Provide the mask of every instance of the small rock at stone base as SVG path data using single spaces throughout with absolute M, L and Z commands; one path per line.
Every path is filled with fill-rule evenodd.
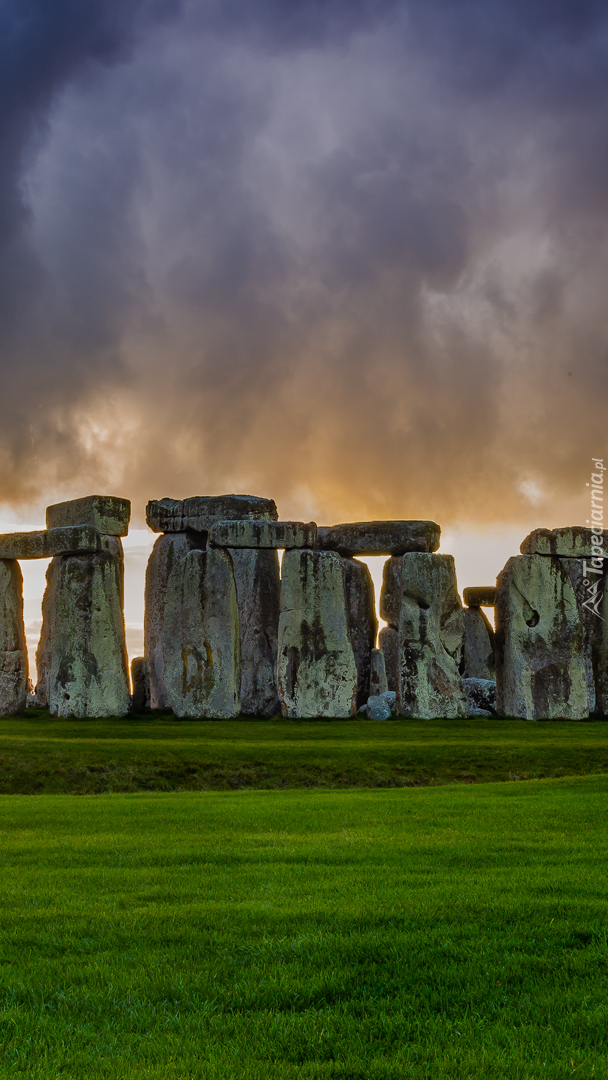
M 496 682 L 488 679 L 474 678 L 464 678 L 463 683 L 470 709 L 476 708 L 484 710 L 489 710 L 493 714 L 496 710 Z
M 479 708 L 473 707 L 470 710 L 470 715 L 471 717 L 475 716 L 480 717 L 487 717 L 491 718 L 494 714 L 487 710 Z
M 367 715 L 370 720 L 380 721 L 390 719 L 393 711 L 390 706 L 384 695 L 369 696 L 367 703 Z

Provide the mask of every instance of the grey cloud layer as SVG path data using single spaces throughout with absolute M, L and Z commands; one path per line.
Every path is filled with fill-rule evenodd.
M 0 186 L 2 326 L 0 333 L 0 497 L 35 500 L 48 486 L 78 495 L 93 484 L 114 487 L 142 503 L 149 497 L 238 488 L 276 495 L 284 512 L 333 517 L 385 514 L 500 521 L 573 507 L 591 454 L 602 454 L 606 392 L 606 306 L 608 161 L 603 134 L 608 93 L 607 20 L 601 4 L 531 3 L 281 3 L 94 5 L 97 21 L 66 31 L 80 5 L 60 6 L 56 28 L 41 20 L 22 27 L 14 108 L 3 129 Z

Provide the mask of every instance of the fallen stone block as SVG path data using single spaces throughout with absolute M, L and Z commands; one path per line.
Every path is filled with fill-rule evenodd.
M 451 718 L 468 716 L 469 710 L 459 668 L 463 635 L 463 615 L 457 588 L 453 556 L 424 553 L 412 553 L 402 556 L 400 617 L 399 624 L 399 667 L 397 697 L 398 712 L 402 715 L 424 718 L 444 717 Z
M 382 649 L 372 648 L 370 658 L 370 696 L 380 696 L 388 691 L 388 687 L 386 671 L 385 658 Z
M 483 607 L 494 607 L 496 596 L 496 586 L 486 586 L 484 587 L 468 587 L 463 590 L 463 600 L 465 605 L 470 608 Z
M 278 686 L 283 714 L 292 717 L 347 717 L 355 714 L 357 702 L 357 668 L 349 633 L 344 563 L 340 557 L 332 552 L 293 550 L 285 553 L 282 566 L 281 599 L 278 652 Z
M 246 495 L 223 495 L 221 496 L 201 496 L 178 500 L 166 498 L 149 501 L 146 510 L 146 522 L 153 532 L 179 533 L 191 530 L 195 532 L 208 532 L 213 523 L 240 520 L 276 520 L 278 516 L 275 500 Z
M 23 587 L 21 571 L 18 563 L 14 560 L 2 559 L 0 563 L 0 715 L 13 715 L 22 711 L 26 708 L 28 692 L 28 662 L 23 617 Z
M 367 565 L 355 559 L 343 558 L 347 611 L 348 631 L 356 663 L 358 684 L 357 701 L 358 707 L 367 700 L 370 693 L 371 652 L 375 644 L 378 626 L 375 608 L 375 597 L 373 581 Z
M 468 678 L 464 677 L 463 683 L 469 706 L 471 710 L 475 709 L 486 710 L 491 715 L 496 712 L 496 682 L 485 678 Z
M 599 546 L 608 556 L 608 530 L 604 530 L 602 536 L 594 536 L 589 526 L 573 526 L 559 528 L 554 530 L 542 529 L 534 529 L 524 540 L 520 546 L 520 553 L 525 554 L 538 554 L 542 555 L 578 558 L 593 558 L 594 550 Z
M 214 522 L 210 527 L 208 542 L 210 546 L 227 548 L 264 549 L 297 549 L 315 548 L 317 544 L 317 528 L 316 523 L 288 522 L 256 520 Z
M 387 692 L 380 695 L 371 695 L 368 699 L 366 707 L 366 712 L 368 719 L 376 721 L 381 721 L 390 719 L 393 715 L 395 707 L 396 693 Z
M 101 538 L 98 530 L 89 525 L 68 526 L 35 532 L 23 532 L 0 535 L 0 559 L 29 559 L 49 558 L 57 555 L 93 553 L 101 549 Z
M 557 557 L 533 554 L 510 558 L 498 577 L 496 608 L 496 646 L 497 710 L 499 714 L 533 720 L 550 719 L 586 719 L 589 714 L 587 673 L 583 651 L 583 627 L 575 594 L 568 574 Z
M 318 529 L 318 549 L 336 551 L 345 556 L 388 555 L 401 555 L 407 552 L 435 552 L 440 542 L 440 527 L 433 521 L 406 521 L 396 520 L 346 523 Z
M 144 657 L 137 657 L 132 660 L 131 665 L 131 677 L 133 693 L 132 696 L 132 708 L 134 713 L 140 713 L 148 711 L 150 707 L 150 686 L 148 668 L 147 663 Z
M 129 711 L 130 701 L 123 607 L 123 555 L 120 540 L 113 536 L 103 536 L 104 549 L 94 554 L 58 556 L 53 559 L 47 572 L 47 585 L 43 601 L 43 625 L 38 652 L 39 685 L 36 692 L 40 701 L 47 701 L 51 715 L 65 717 L 91 717 L 124 716 Z
M 120 537 L 127 535 L 131 511 L 130 501 L 119 497 L 93 495 L 80 499 L 67 501 L 49 506 L 46 511 L 47 530 L 84 525 L 90 525 L 101 534 Z
M 470 607 L 464 609 L 464 635 L 462 671 L 464 678 L 495 679 L 495 656 L 494 629 L 480 607 Z
M 399 637 L 398 630 L 389 626 L 381 629 L 378 636 L 379 645 L 384 657 L 387 683 L 388 690 L 396 692 L 399 679 Z
M 164 666 L 164 683 L 169 705 L 177 717 L 222 719 L 237 716 L 240 710 L 240 648 L 237 594 L 231 557 L 228 553 L 218 549 L 194 550 L 174 562 L 167 584 L 161 641 Z
M 274 716 L 280 712 L 277 682 L 277 658 L 281 584 L 278 554 L 276 550 L 230 549 L 236 586 L 240 629 L 240 712 L 247 716 Z

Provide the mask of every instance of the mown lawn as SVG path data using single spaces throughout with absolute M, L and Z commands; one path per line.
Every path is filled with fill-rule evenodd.
M 20 718 L 0 718 L 0 793 L 90 793 L 157 790 L 169 791 L 256 788 L 323 787 L 396 787 L 461 782 L 467 783 L 608 773 L 608 723 L 604 721 L 527 723 L 523 721 L 482 718 L 444 721 L 393 720 L 381 724 L 368 721 L 299 721 L 291 720 L 179 721 L 169 713 L 123 720 L 55 720 L 39 710 Z
M 593 778 L 377 791 L 302 791 L 16 797 L 0 797 L 0 1077 L 60 1078 L 156 1078 L 164 1080 L 236 1080 L 336 1077 L 363 1080 L 410 1077 L 440 1080 L 551 1080 L 608 1076 L 608 950 L 607 946 L 608 778 Z

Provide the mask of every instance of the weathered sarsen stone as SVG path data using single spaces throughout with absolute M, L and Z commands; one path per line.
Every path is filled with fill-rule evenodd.
M 495 656 L 494 631 L 489 621 L 480 607 L 469 607 L 464 609 L 464 641 L 462 666 L 462 672 L 465 678 L 472 678 L 488 680 L 495 680 Z
M 465 605 L 470 608 L 481 607 L 494 607 L 496 596 L 496 586 L 479 586 L 477 587 L 468 587 L 463 590 L 463 600 Z
M 371 650 L 370 665 L 370 696 L 379 696 L 387 692 L 388 688 L 384 653 L 380 648 L 375 648 Z
M 193 550 L 174 563 L 167 583 L 162 634 L 162 647 L 164 662 L 164 683 L 169 705 L 178 717 L 222 719 L 239 715 L 240 665 L 239 620 L 236 588 L 230 554 L 217 548 L 205 551 Z
M 130 500 L 109 496 L 93 495 L 80 499 L 67 501 L 49 506 L 46 511 L 47 530 L 83 525 L 90 525 L 101 534 L 115 536 L 127 536 L 131 510 Z
M 353 558 L 343 558 L 347 611 L 348 632 L 355 658 L 358 682 L 357 704 L 358 708 L 365 703 L 370 693 L 371 652 L 375 644 L 378 626 L 375 608 L 375 598 L 373 581 L 367 564 Z
M 379 646 L 384 656 L 387 685 L 388 690 L 396 692 L 399 679 L 399 630 L 391 626 L 381 628 L 378 637 Z
M 289 522 L 258 520 L 243 520 L 211 523 L 209 534 L 209 545 L 234 549 L 238 548 L 251 549 L 294 549 L 315 548 L 317 544 L 317 527 L 315 523 Z
M 12 715 L 25 709 L 27 698 L 28 665 L 23 616 L 23 594 L 21 569 L 15 560 L 1 559 L 0 564 L 0 715 Z
M 135 657 L 131 663 L 131 676 L 133 693 L 132 696 L 132 704 L 133 712 L 137 714 L 148 710 L 150 706 L 150 689 L 148 669 L 147 663 L 144 657 Z
M 525 554 L 535 554 L 560 556 L 574 558 L 592 558 L 596 544 L 592 544 L 593 536 L 590 527 L 573 526 L 559 528 L 554 530 L 542 529 L 533 530 L 520 545 L 520 553 Z M 604 530 L 603 537 L 596 537 L 598 544 L 608 551 L 608 530 Z
M 318 545 L 321 550 L 334 550 L 345 556 L 386 555 L 401 555 L 407 552 L 432 552 L 438 549 L 440 541 L 440 527 L 433 521 L 396 520 L 347 523 L 318 528 Z
M 165 612 L 166 594 L 169 578 L 175 563 L 186 556 L 190 550 L 205 549 L 205 537 L 195 533 L 161 535 L 155 543 L 149 559 L 146 571 L 144 625 L 144 653 L 148 667 L 148 672 L 150 683 L 150 708 L 155 709 L 165 709 L 170 707 L 164 680 L 164 660 L 162 634 Z
M 13 533 L 0 535 L 0 559 L 28 559 L 50 558 L 57 555 L 93 553 L 99 551 L 102 546 L 100 533 L 90 525 L 82 525 L 56 528 L 34 532 Z
M 38 653 L 39 686 L 36 694 L 41 702 L 47 699 L 50 715 L 82 717 L 124 716 L 129 711 L 130 701 L 123 607 L 123 556 L 120 538 L 106 535 L 102 540 L 104 549 L 94 554 L 59 556 L 54 558 L 47 573 L 47 586 L 43 602 L 43 627 Z
M 458 670 L 462 648 L 463 628 L 463 615 L 457 588 L 453 556 L 422 553 L 412 553 L 402 556 L 400 617 L 399 622 L 399 676 L 397 692 L 399 714 L 421 718 L 445 717 L 451 718 L 468 716 L 468 706 L 462 680 Z
M 583 719 L 590 715 L 586 668 L 583 651 L 583 626 L 570 577 L 558 558 L 533 554 L 511 558 L 497 579 L 496 634 L 497 711 L 502 715 L 531 719 Z
M 278 554 L 276 550 L 231 549 L 230 554 L 232 559 L 239 611 L 241 671 L 240 696 L 240 711 L 247 716 L 273 716 L 280 712 L 277 684 L 277 657 L 281 583 Z
M 207 532 L 215 522 L 242 520 L 276 520 L 278 516 L 275 500 L 246 495 L 222 495 L 220 496 L 200 496 L 179 500 L 167 498 L 151 501 L 147 504 L 146 513 L 147 524 L 154 532 L 179 533 L 191 530 L 199 532 Z
M 357 699 L 357 668 L 349 633 L 344 564 L 339 556 L 331 552 L 293 550 L 285 553 L 282 566 L 281 611 L 279 626 L 278 670 L 279 694 L 284 715 L 295 717 L 347 717 L 355 714 Z

